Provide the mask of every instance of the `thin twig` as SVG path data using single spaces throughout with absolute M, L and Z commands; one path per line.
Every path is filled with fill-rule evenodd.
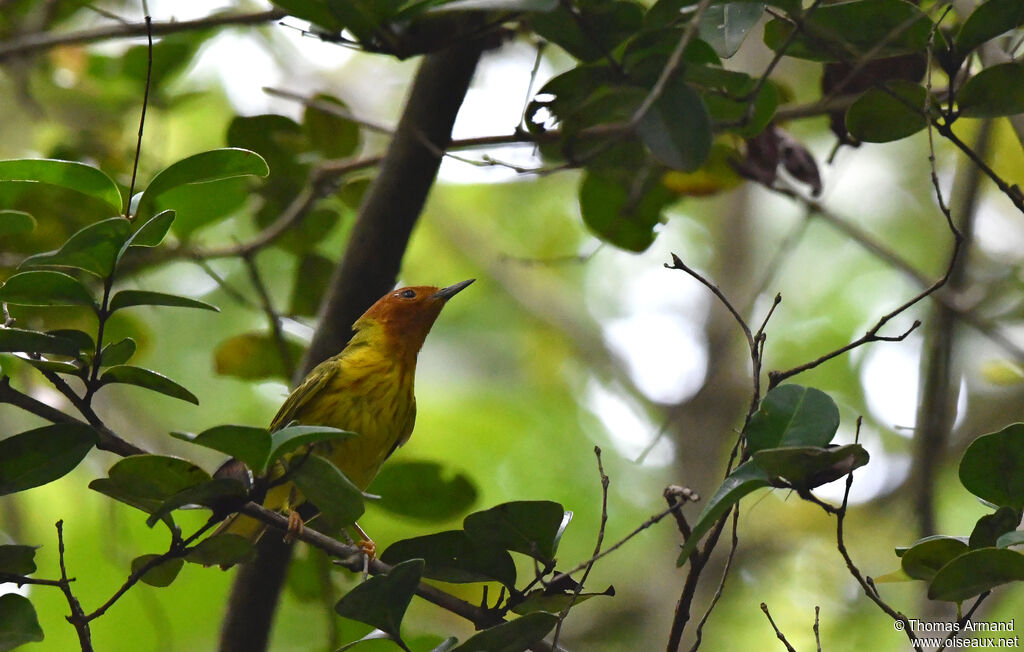
M 258 267 L 255 261 L 255 256 L 251 254 L 242 258 L 248 270 L 252 284 L 259 295 L 262 309 L 267 318 L 272 336 L 278 350 L 285 373 L 285 378 L 292 378 L 295 368 L 295 362 L 292 358 L 281 324 L 281 317 L 274 307 L 268 290 L 260 275 Z
M 695 627 L 695 640 L 689 652 L 696 652 L 701 645 L 703 629 L 710 616 L 723 594 L 725 585 L 738 547 L 738 528 L 739 512 L 738 505 L 732 510 L 733 514 L 731 530 L 730 550 L 716 591 L 704 613 Z
M 815 605 L 815 617 L 813 627 L 813 631 L 815 639 L 816 647 L 816 652 L 822 652 L 821 644 L 819 623 L 820 611 L 820 607 L 817 605 Z
M 90 619 L 86 617 L 79 601 L 73 594 L 70 588 L 70 580 L 67 575 L 65 560 L 65 548 L 63 536 L 63 520 L 58 520 L 55 526 L 57 531 L 59 563 L 61 578 L 59 585 L 63 592 L 71 610 L 71 614 L 65 618 L 75 627 L 82 652 L 92 652 L 91 632 L 89 626 Z
M 760 602 L 760 607 L 762 611 L 766 616 L 775 632 L 776 636 L 784 645 L 788 652 L 796 652 L 795 648 L 791 645 L 776 624 L 770 613 L 767 604 L 764 602 Z
M 130 208 L 134 193 L 141 150 L 144 127 L 151 85 L 153 58 L 152 19 L 147 10 L 145 18 L 147 41 L 147 66 L 143 100 L 140 117 L 138 134 L 131 178 L 127 200 L 125 204 L 125 219 L 131 219 Z
M 753 335 L 749 327 L 743 318 L 733 306 L 718 287 L 700 274 L 688 266 L 675 254 L 675 253 L 671 253 L 673 264 L 664 263 L 664 267 L 670 269 L 677 269 L 685 272 L 708 288 L 730 312 L 743 332 L 750 347 L 754 347 L 755 343 Z

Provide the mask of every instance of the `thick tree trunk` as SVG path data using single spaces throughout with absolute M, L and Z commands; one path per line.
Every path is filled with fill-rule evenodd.
M 351 324 L 380 296 L 393 288 L 410 235 L 437 174 L 443 152 L 450 141 L 452 128 L 485 44 L 477 42 L 457 45 L 425 57 L 416 75 L 401 120 L 375 180 L 365 200 L 321 308 L 318 327 L 300 373 L 300 378 L 318 363 L 341 350 L 351 337 Z M 271 623 L 286 576 L 292 549 L 272 533 L 261 540 L 256 561 L 241 567 L 235 580 L 221 634 L 219 649 L 223 652 L 253 652 L 267 649 Z

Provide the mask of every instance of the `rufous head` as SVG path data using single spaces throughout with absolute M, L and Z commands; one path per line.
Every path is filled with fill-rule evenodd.
M 432 286 L 415 286 L 399 288 L 383 296 L 358 319 L 354 327 L 360 330 L 371 323 L 379 326 L 392 344 L 405 352 L 414 355 L 419 351 L 430 329 L 447 301 L 453 296 L 472 283 L 476 279 L 471 279 L 443 288 Z

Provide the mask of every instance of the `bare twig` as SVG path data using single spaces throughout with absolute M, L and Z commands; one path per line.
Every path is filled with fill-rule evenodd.
M 815 639 L 816 647 L 816 652 L 822 652 L 821 644 L 819 623 L 820 611 L 820 607 L 817 605 L 815 605 L 815 617 L 813 627 L 813 631 Z
M 75 627 L 82 652 L 92 652 L 93 649 L 89 624 L 90 619 L 86 617 L 79 601 L 73 594 L 70 588 L 70 580 L 67 575 L 65 560 L 65 548 L 63 536 L 63 519 L 56 522 L 58 545 L 59 564 L 61 575 L 59 585 L 71 609 L 71 614 L 65 618 Z
M 730 550 L 716 591 L 704 613 L 697 623 L 695 630 L 695 640 L 689 652 L 696 652 L 700 647 L 702 640 L 703 629 L 710 616 L 724 592 L 724 588 L 738 547 L 738 530 L 739 510 L 737 505 L 732 511 L 733 515 L 731 529 Z
M 142 106 L 140 116 L 139 127 L 130 185 L 125 208 L 125 218 L 131 219 L 130 208 L 136 182 L 138 168 L 141 152 L 142 140 L 151 84 L 153 59 L 152 20 L 147 10 L 144 18 L 146 26 L 147 44 L 147 61 L 146 78 Z
M 762 611 L 766 616 L 775 632 L 776 636 L 784 645 L 788 652 L 796 652 L 795 648 L 790 644 L 784 635 L 779 629 L 771 615 L 767 605 L 765 602 L 761 602 L 760 607 Z
M 281 317 L 274 307 L 272 300 L 265 284 L 261 278 L 254 254 L 248 254 L 242 258 L 248 270 L 251 282 L 259 295 L 262 309 L 267 318 L 273 339 L 278 350 L 285 373 L 285 377 L 289 378 L 294 375 L 295 365 L 281 326 Z

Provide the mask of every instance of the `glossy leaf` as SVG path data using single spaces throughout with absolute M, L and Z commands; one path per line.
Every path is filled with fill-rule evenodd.
M 76 467 L 97 442 L 97 434 L 89 425 L 78 423 L 61 423 L 29 430 L 0 441 L 0 495 L 10 494 L 46 484 L 64 476 Z
M 189 505 L 200 505 L 212 509 L 215 513 L 227 511 L 225 507 L 236 507 L 244 503 L 247 496 L 247 488 L 240 482 L 231 478 L 216 478 L 205 482 L 188 487 L 168 497 L 151 515 L 146 522 L 149 527 L 153 527 L 159 520 L 176 509 Z
M 258 153 L 239 148 L 223 148 L 196 154 L 181 160 L 164 169 L 154 177 L 140 199 L 137 215 L 147 215 L 160 195 L 174 188 L 190 185 L 243 176 L 256 176 L 263 177 L 270 173 L 267 163 Z
M 956 96 L 958 106 L 961 116 L 975 118 L 991 118 L 1009 116 L 1024 113 L 1024 63 L 1005 63 L 985 68 L 969 79 L 964 84 Z
M 398 541 L 387 548 L 381 556 L 381 560 L 392 565 L 411 559 L 421 559 L 425 560 L 424 577 L 454 583 L 497 581 L 511 589 L 515 587 L 516 573 L 515 564 L 509 552 L 503 548 L 480 545 L 460 530 L 452 530 Z
M 0 210 L 0 237 L 11 235 L 18 235 L 32 232 L 36 226 L 36 222 L 32 215 L 26 212 L 15 210 Z
M 126 242 L 122 254 L 129 247 L 135 246 L 142 247 L 156 247 L 162 242 L 175 219 L 175 210 L 164 210 L 149 219 L 130 236 Z
M 998 432 L 984 435 L 976 439 L 967 449 L 962 457 L 959 469 L 959 476 L 962 483 L 971 493 L 997 506 L 1008 506 L 1020 511 L 1024 506 L 1024 424 L 1018 423 L 1009 426 Z
M 211 478 L 203 469 L 183 459 L 168 456 L 154 455 L 135 455 L 123 459 L 114 464 L 108 471 L 108 478 L 97 479 L 90 483 L 89 487 L 148 513 L 155 511 L 169 498 L 188 488 L 209 482 Z
M 122 290 L 114 295 L 110 302 L 109 308 L 111 312 L 127 307 L 142 305 L 195 308 L 219 312 L 219 308 L 208 303 L 191 298 L 154 291 L 132 290 Z
M 655 238 L 654 230 L 662 218 L 661 211 L 674 197 L 655 179 L 647 183 L 636 184 L 627 179 L 621 179 L 606 172 L 589 169 L 585 173 L 579 189 L 580 210 L 585 224 L 602 239 L 626 250 L 640 252 L 648 248 Z
M 764 12 L 764 3 L 740 1 L 709 5 L 700 19 L 700 38 L 711 45 L 719 56 L 725 58 L 733 56 L 742 44 L 750 30 L 759 22 Z
M 987 0 L 977 5 L 964 22 L 954 41 L 956 49 L 961 56 L 965 56 L 981 44 L 1010 30 L 1024 25 L 1024 4 L 1017 0 Z
M 103 278 L 109 277 L 114 268 L 118 255 L 128 236 L 131 226 L 129 221 L 122 217 L 114 217 L 87 226 L 76 232 L 56 251 L 33 255 L 22 262 L 21 267 L 54 266 L 81 269 Z
M 941 536 L 927 538 L 917 542 L 903 553 L 901 559 L 901 568 L 909 577 L 920 580 L 930 581 L 940 569 L 953 559 L 965 553 L 969 550 L 968 544 L 958 538 Z
M 412 518 L 427 521 L 444 521 L 463 514 L 477 500 L 478 492 L 470 477 L 463 473 L 445 472 L 445 467 L 436 462 L 420 461 L 392 461 L 384 466 L 369 488 L 369 492 L 381 496 L 379 506 L 393 513 Z
M 973 549 L 996 546 L 998 540 L 1002 535 L 1016 530 L 1021 521 L 1021 514 L 1012 508 L 1003 506 L 999 508 L 996 512 L 984 515 L 978 519 L 969 539 L 969 547 Z
M 163 375 L 148 369 L 126 365 L 119 365 L 108 368 L 100 377 L 101 384 L 120 383 L 129 384 L 141 387 L 198 405 L 200 400 L 185 388 Z
M 56 330 L 48 331 L 48 335 L 73 341 L 77 346 L 79 351 L 83 351 L 91 355 L 95 351 L 96 345 L 91 335 L 83 331 L 74 329 L 58 329 Z
M 1017 581 L 1024 581 L 1024 554 L 1007 548 L 983 548 L 970 551 L 953 559 L 936 573 L 929 586 L 928 599 L 959 602 L 1006 583 Z
M 550 12 L 558 6 L 558 0 L 452 0 L 437 5 L 431 9 L 431 13 L 451 11 L 502 11 L 525 12 Z
M 308 21 L 331 32 L 340 32 L 344 27 L 327 8 L 324 2 L 305 0 L 275 0 L 273 4 L 285 10 L 291 15 Z
M 925 128 L 928 123 L 924 113 L 926 94 L 925 88 L 918 84 L 900 80 L 894 80 L 885 84 L 888 91 L 880 89 L 870 89 L 858 98 L 849 109 L 846 116 L 846 127 L 850 134 L 861 141 L 878 143 L 894 141 L 907 137 Z
M 669 167 L 684 171 L 693 171 L 700 167 L 709 156 L 712 140 L 711 122 L 708 112 L 701 98 L 693 88 L 683 80 L 677 78 L 668 82 L 660 96 L 654 101 L 637 126 L 637 134 L 654 156 Z
M 311 454 L 295 460 L 289 468 L 296 486 L 320 511 L 330 524 L 330 530 L 353 524 L 364 513 L 363 494 L 335 465 L 320 456 Z
M 754 453 L 762 449 L 798 446 L 824 446 L 831 442 L 839 425 L 839 412 L 833 400 L 827 394 L 816 389 L 790 384 L 773 388 L 762 400 L 757 411 L 751 419 L 745 434 L 750 451 Z
M 807 490 L 833 481 L 868 463 L 869 455 L 860 444 L 849 444 L 830 448 L 805 446 L 792 446 L 781 448 L 761 449 L 753 454 L 754 462 L 771 476 L 783 478 L 797 489 Z
M 410 560 L 394 566 L 388 574 L 375 576 L 358 585 L 341 598 L 335 606 L 335 610 L 340 616 L 368 624 L 387 633 L 396 639 L 400 639 L 400 627 L 407 608 L 417 587 L 424 568 L 424 560 Z
M 629 37 L 641 29 L 643 21 L 643 11 L 636 3 L 621 1 L 590 3 L 577 6 L 578 17 L 568 10 L 568 5 L 556 7 L 553 11 L 534 13 L 530 18 L 530 23 L 536 33 L 546 40 L 556 44 L 574 57 L 583 61 L 594 61 L 600 59 L 604 52 L 610 52 Z
M 304 446 L 320 442 L 327 442 L 340 441 L 356 436 L 356 433 L 326 426 L 290 425 L 275 431 L 270 435 L 271 441 L 267 462 L 267 466 L 284 457 Z
M 677 566 L 684 565 L 701 539 L 711 528 L 714 523 L 744 496 L 758 489 L 769 486 L 769 475 L 751 460 L 740 465 L 729 475 L 704 507 L 693 526 L 691 534 L 684 543 L 677 561 Z
M 107 345 L 102 349 L 101 356 L 101 365 L 106 366 L 121 365 L 128 361 L 134 354 L 136 350 L 136 342 L 131 338 L 125 338 L 117 342 Z
M 122 199 L 116 183 L 100 170 L 79 162 L 49 159 L 0 160 L 0 182 L 9 181 L 36 182 L 64 187 L 97 199 L 109 206 L 114 214 L 122 213 Z
M 139 580 L 151 586 L 158 587 L 165 587 L 170 585 L 176 578 L 185 561 L 179 557 L 166 560 L 145 572 Z M 132 572 L 134 573 L 153 560 L 159 558 L 161 555 L 151 554 L 147 554 L 133 559 L 131 565 Z
M 572 513 L 564 510 L 561 504 L 550 501 L 515 501 L 501 504 L 487 510 L 472 513 L 464 519 L 463 526 L 467 535 L 478 544 L 492 548 L 496 547 L 526 554 L 544 563 L 553 562 L 562 533 L 572 517 Z
M 0 327 L 0 352 L 19 352 L 76 356 L 80 350 L 78 343 L 70 339 L 46 333 L 21 329 Z
M 1007 532 L 997 538 L 996 547 L 1005 548 L 1012 546 L 1024 544 L 1024 531 L 1017 530 L 1015 531 Z
M 183 433 L 171 433 L 176 437 L 204 447 L 219 451 L 238 459 L 245 463 L 250 469 L 257 473 L 261 473 L 266 467 L 266 463 L 270 450 L 271 441 L 270 434 L 266 428 L 238 425 L 222 425 L 205 430 L 194 437 L 189 436 Z
M 245 333 L 228 338 L 218 345 L 214 354 L 214 366 L 216 373 L 248 380 L 271 378 L 288 379 L 289 375 L 282 362 L 279 349 L 272 336 L 264 333 Z M 292 362 L 300 360 L 303 354 L 303 346 L 286 339 L 286 345 L 291 355 Z
M 39 624 L 34 607 L 28 599 L 16 593 L 7 593 L 0 596 L 0 652 L 6 652 L 27 643 L 40 641 L 44 640 L 44 634 Z
M 571 605 L 575 606 L 592 598 L 602 596 L 615 596 L 614 587 L 609 586 L 605 591 L 598 593 L 580 593 L 574 597 L 574 591 L 550 591 L 543 589 L 536 589 L 528 593 L 523 601 L 517 604 L 512 608 L 512 612 L 523 615 L 539 611 L 554 613 L 559 613 Z
M 27 576 L 35 572 L 37 568 L 34 559 L 35 552 L 38 546 L 18 545 L 0 545 L 0 573 L 6 573 Z
M 555 614 L 543 612 L 535 612 L 498 625 L 477 633 L 464 643 L 455 648 L 452 652 L 523 652 L 544 638 L 556 625 L 558 618 Z
M 245 563 L 255 558 L 255 548 L 251 542 L 244 537 L 234 534 L 227 533 L 209 537 L 198 544 L 191 550 L 185 558 L 186 561 L 206 566 L 219 565 L 229 565 Z
M 59 306 L 82 305 L 95 307 L 91 294 L 77 279 L 61 272 L 46 270 L 34 270 L 13 274 L 0 288 L 0 300 L 15 305 L 42 306 Z

